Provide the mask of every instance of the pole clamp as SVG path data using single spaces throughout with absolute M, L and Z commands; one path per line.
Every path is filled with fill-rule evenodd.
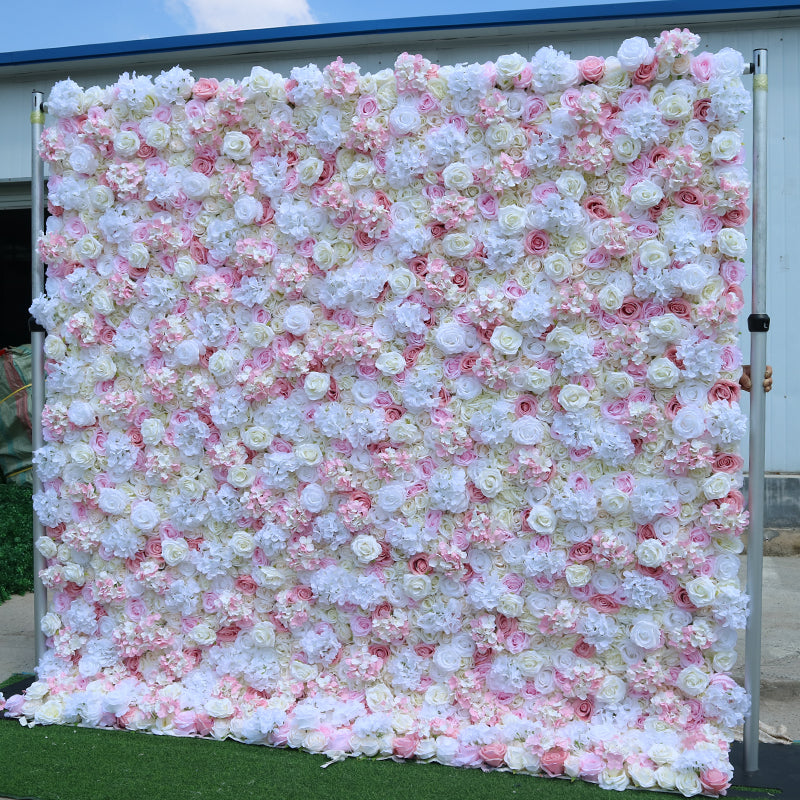
M 46 329 L 37 322 L 33 316 L 29 316 L 28 321 L 28 328 L 31 333 L 36 332 L 40 332 L 47 333 Z
M 45 113 L 40 110 L 36 110 L 30 113 L 30 120 L 31 124 L 45 124 Z
M 770 318 L 768 314 L 750 314 L 748 317 L 748 331 L 752 333 L 757 332 L 765 332 L 769 331 L 770 325 Z

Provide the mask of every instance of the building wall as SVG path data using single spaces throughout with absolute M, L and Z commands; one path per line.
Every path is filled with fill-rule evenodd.
M 702 48 L 713 51 L 729 46 L 742 51 L 748 61 L 756 47 L 769 49 L 769 171 L 768 310 L 772 318 L 767 360 L 775 369 L 775 384 L 767 405 L 766 467 L 768 473 L 800 473 L 800 414 L 792 413 L 800 399 L 800 370 L 794 369 L 797 338 L 791 327 L 797 315 L 794 305 L 800 298 L 800 269 L 793 269 L 800 229 L 800 85 L 800 14 L 796 11 L 781 11 L 711 17 L 584 22 L 485 29 L 403 33 L 234 47 L 21 66 L 0 66 L 0 208 L 25 204 L 30 172 L 29 116 L 32 90 L 47 92 L 54 81 L 70 76 L 84 86 L 113 82 L 121 71 L 156 73 L 177 63 L 203 76 L 242 78 L 256 63 L 285 74 L 294 66 L 313 61 L 323 65 L 340 55 L 346 60 L 357 60 L 363 71 L 375 71 L 392 65 L 398 52 L 419 52 L 438 64 L 488 60 L 513 50 L 530 57 L 540 46 L 551 44 L 579 58 L 589 54 L 615 54 L 621 40 L 631 35 L 654 36 L 666 28 L 687 26 L 702 36 Z M 745 314 L 742 321 L 742 346 L 746 361 L 749 348 Z M 751 119 L 743 123 L 748 150 L 751 138 Z M 800 489 L 798 480 L 780 483 Z M 796 507 L 796 524 L 800 528 L 800 504 Z M 749 309 L 749 287 L 745 287 L 747 305 Z M 752 79 L 745 76 L 746 87 Z

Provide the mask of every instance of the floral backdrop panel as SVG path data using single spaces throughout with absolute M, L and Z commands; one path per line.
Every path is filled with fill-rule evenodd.
M 583 778 L 617 790 L 630 785 L 715 794 L 730 782 L 728 745 L 748 703 L 729 675 L 747 606 L 736 577 L 745 513 L 737 444 L 747 425 L 738 405 L 737 315 L 741 308 L 747 191 L 739 121 L 750 105 L 738 52 L 700 53 L 696 35 L 675 29 L 655 39 L 628 38 L 613 57 L 575 60 L 551 47 L 486 63 L 440 66 L 404 52 L 393 68 L 365 75 L 352 62 L 294 68 L 288 78 L 257 66 L 243 82 L 197 78 L 177 67 L 155 77 L 124 73 L 114 85 L 84 89 L 67 79 L 53 87 L 40 153 L 50 166 L 49 219 L 40 247 L 48 266 L 46 292 L 32 307 L 47 331 L 46 443 L 35 458 L 45 486 L 34 502 L 47 533 L 39 542 L 51 602 L 43 624 L 49 648 L 27 695 L 7 699 L 7 710 L 35 723 L 76 723 L 297 747 L 338 757 L 367 754 Z

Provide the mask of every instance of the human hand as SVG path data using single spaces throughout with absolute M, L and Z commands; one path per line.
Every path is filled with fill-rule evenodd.
M 752 386 L 751 367 L 749 364 L 743 366 L 743 373 L 739 381 L 741 388 L 746 391 L 751 391 Z M 773 384 L 773 371 L 771 366 L 767 365 L 765 369 L 763 384 L 764 391 L 768 393 L 771 389 Z

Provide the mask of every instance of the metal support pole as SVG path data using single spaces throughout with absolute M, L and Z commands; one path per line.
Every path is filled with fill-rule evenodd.
M 751 334 L 751 372 L 749 460 L 749 504 L 750 518 L 747 563 L 747 592 L 750 598 L 750 613 L 746 630 L 745 659 L 745 688 L 751 698 L 751 712 L 744 726 L 744 767 L 746 772 L 758 771 L 762 621 L 762 590 L 765 446 L 765 394 L 762 383 L 766 365 L 766 335 L 769 328 L 769 318 L 766 311 L 767 219 L 767 49 L 756 49 L 754 53 L 753 102 L 753 126 L 752 265 L 752 312 L 748 320 L 748 328 Z
M 43 94 L 34 90 L 32 94 L 31 131 L 31 241 L 32 245 L 31 272 L 32 296 L 36 299 L 44 290 L 43 266 L 38 251 L 37 240 L 44 223 L 44 198 L 43 163 L 38 154 L 38 145 L 44 125 Z M 42 423 L 42 414 L 44 403 L 44 332 L 31 325 L 32 365 L 32 443 L 34 452 L 43 446 Z M 45 637 L 41 627 L 47 604 L 46 590 L 38 575 L 45 566 L 45 562 L 35 545 L 44 530 L 35 513 L 33 517 L 34 563 L 35 658 L 38 666 L 45 651 Z M 42 486 L 38 471 L 34 466 L 33 473 L 33 493 L 41 491 Z

